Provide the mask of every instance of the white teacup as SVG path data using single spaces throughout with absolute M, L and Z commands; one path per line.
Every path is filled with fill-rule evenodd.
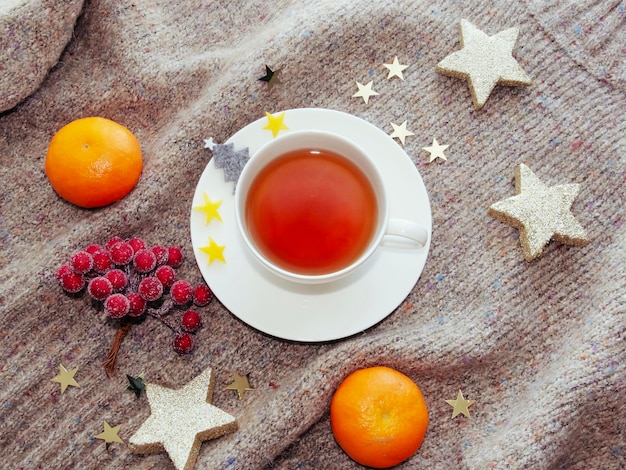
M 426 246 L 429 235 L 428 230 L 417 221 L 390 218 L 387 192 L 378 167 L 370 156 L 352 141 L 331 132 L 312 131 L 292 131 L 271 141 L 255 152 L 245 166 L 237 182 L 235 193 L 235 211 L 238 228 L 249 250 L 259 262 L 273 273 L 288 280 L 301 283 L 322 283 L 334 281 L 348 275 L 368 260 L 384 241 L 394 239 L 396 249 L 416 249 Z

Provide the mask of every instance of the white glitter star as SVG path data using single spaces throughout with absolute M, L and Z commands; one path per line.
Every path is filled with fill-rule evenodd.
M 213 147 L 217 144 L 213 141 L 213 137 L 211 137 L 207 139 L 204 139 L 204 148 L 208 148 L 213 151 Z
M 494 87 L 498 84 L 511 86 L 520 85 L 529 85 L 533 83 L 512 55 L 512 51 L 518 35 L 518 28 L 511 28 L 490 37 L 466 20 L 460 20 L 460 40 L 462 49 L 449 55 L 436 65 L 436 71 L 444 75 L 468 80 L 473 101 L 476 109 L 482 108 Z
M 443 152 L 450 146 L 448 145 L 440 145 L 435 137 L 431 146 L 427 147 L 423 147 L 423 149 L 430 153 L 430 162 L 433 162 L 436 158 L 440 158 L 447 162 L 447 159 Z
M 359 89 L 360 90 L 351 97 L 362 97 L 367 105 L 370 96 L 375 96 L 379 94 L 376 91 L 372 90 L 373 81 L 371 81 L 365 85 L 361 84 L 362 83 L 356 82 Z
M 393 63 L 389 64 L 382 64 L 390 71 L 386 79 L 390 79 L 395 76 L 396 76 L 402 80 L 404 80 L 402 71 L 409 67 L 399 63 L 397 56 L 394 59 Z
M 408 131 L 406 127 L 407 125 L 407 121 L 405 121 L 399 126 L 392 122 L 391 125 L 394 129 L 393 133 L 389 135 L 393 138 L 397 138 L 401 141 L 404 146 L 405 143 L 405 138 L 408 136 L 412 136 L 415 134 L 410 131 Z
M 588 242 L 585 231 L 569 210 L 579 191 L 579 184 L 566 184 L 549 187 L 542 183 L 532 171 L 525 164 L 520 164 L 516 171 L 515 196 L 495 203 L 489 209 L 488 214 L 520 230 L 520 240 L 526 260 L 530 261 L 540 255 L 545 245 L 552 239 L 561 243 L 574 246 L 585 246 Z

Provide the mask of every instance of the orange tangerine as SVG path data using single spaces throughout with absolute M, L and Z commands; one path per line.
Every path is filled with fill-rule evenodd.
M 428 411 L 420 389 L 409 377 L 394 369 L 382 366 L 376 366 L 355 371 L 345 378 L 336 391 L 331 401 L 330 414 L 332 432 L 340 447 L 354 460 L 360 464 L 374 468 L 388 468 L 403 462 L 414 454 L 422 444 L 428 425 Z
M 100 117 L 88 117 L 73 121 L 61 128 L 50 141 L 45 162 L 45 172 L 54 190 L 64 199 L 82 208 L 94 208 L 108 205 L 126 196 L 136 185 L 141 174 L 143 161 L 140 145 L 137 139 L 129 129 L 111 120 Z

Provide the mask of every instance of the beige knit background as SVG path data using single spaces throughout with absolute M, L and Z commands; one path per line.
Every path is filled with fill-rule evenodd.
M 104 422 L 122 425 L 119 436 L 126 441 L 149 415 L 148 401 L 125 391 L 127 374 L 144 374 L 147 381 L 173 387 L 182 386 L 209 365 L 216 373 L 214 404 L 237 417 L 239 431 L 202 445 L 196 469 L 358 469 L 332 439 L 328 410 L 333 391 L 347 374 L 360 367 L 381 364 L 400 369 L 421 387 L 430 411 L 430 426 L 421 450 L 398 468 L 467 469 L 617 469 L 626 467 L 626 242 L 624 224 L 626 173 L 626 6 L 621 1 L 478 1 L 349 0 L 315 1 L 89 0 L 82 2 L 8 2 L 24 6 L 0 8 L 0 105 L 0 295 L 0 452 L 5 469 L 173 469 L 166 454 L 133 455 L 124 444 L 106 445 L 93 437 L 102 431 Z M 220 142 L 265 113 L 300 107 L 332 108 L 359 116 L 387 132 L 405 120 L 415 135 L 407 138 L 405 149 L 419 170 L 430 196 L 433 216 L 432 248 L 424 271 L 407 299 L 383 322 L 351 338 L 326 344 L 301 344 L 269 337 L 245 325 L 216 301 L 204 310 L 205 323 L 193 354 L 179 357 L 170 349 L 170 331 L 153 320 L 134 327 L 122 346 L 116 376 L 108 380 L 100 367 L 116 330 L 84 299 L 62 294 L 53 272 L 78 248 L 116 236 L 145 238 L 151 244 L 181 244 L 187 256 L 181 275 L 197 282 L 201 278 L 193 257 L 188 224 L 194 187 L 212 154 L 202 146 L 204 137 Z M 122 201 L 98 210 L 82 210 L 58 198 L 44 177 L 43 164 L 49 140 L 64 123 L 89 115 L 105 116 L 129 127 L 142 143 L 145 167 L 137 187 Z M 525 263 L 516 230 L 486 215 L 489 205 L 513 194 L 514 168 L 523 161 L 547 184 L 579 183 L 582 189 L 571 210 L 587 231 L 592 242 L 582 249 L 551 243 L 538 260 Z M 434 73 L 436 63 L 459 47 L 458 22 L 465 17 L 491 36 L 513 25 L 521 29 L 513 54 L 534 81 L 533 87 L 497 87 L 481 111 L 474 110 L 466 82 Z M 452 416 L 448 400 L 460 389 L 475 402 L 470 419 Z M 62 396 L 54 378 L 61 363 L 78 371 L 79 388 L 69 388 Z M 228 386 L 232 372 L 248 373 L 255 390 L 240 400 Z M 434 138 L 447 145 L 448 161 L 430 163 L 423 149 Z M 384 66 L 396 57 L 408 66 L 404 81 L 388 79 Z M 270 91 L 258 80 L 267 66 L 281 69 L 281 82 Z M 367 104 L 351 95 L 371 79 L 380 94 Z

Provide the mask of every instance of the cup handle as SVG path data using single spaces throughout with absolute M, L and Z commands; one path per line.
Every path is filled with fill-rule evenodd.
M 429 236 L 427 229 L 421 224 L 408 220 L 391 218 L 388 221 L 382 244 L 387 246 L 391 245 L 395 246 L 413 248 L 422 247 L 426 246 Z

